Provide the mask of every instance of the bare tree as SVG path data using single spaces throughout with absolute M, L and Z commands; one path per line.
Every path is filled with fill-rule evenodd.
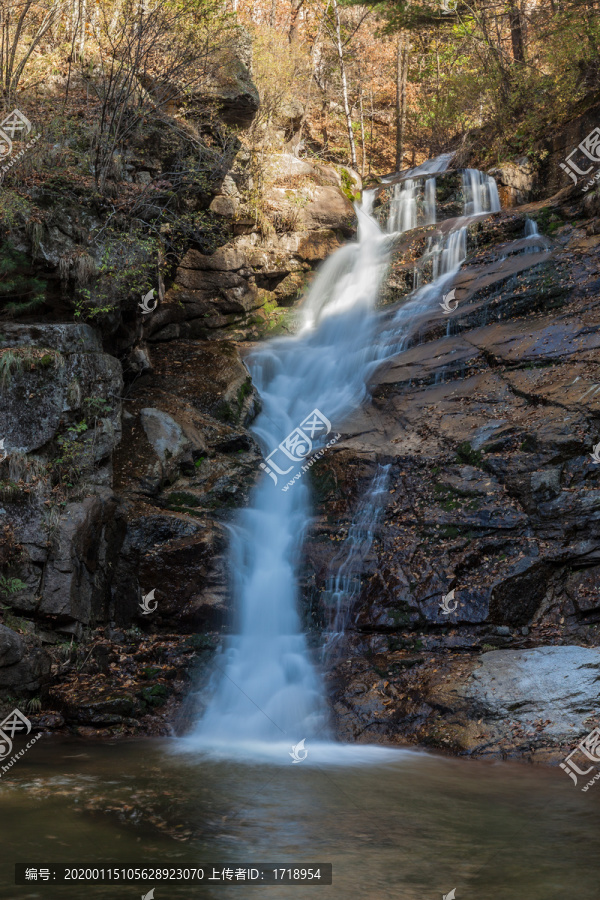
M 348 96 L 348 88 L 344 52 L 344 45 L 342 41 L 340 16 L 337 0 L 332 0 L 332 6 L 334 14 L 335 32 L 335 41 L 341 78 L 342 88 L 343 103 L 349 140 L 351 156 L 351 160 L 353 168 L 357 169 L 357 158 L 352 123 L 351 111 Z
M 67 0 L 46 0 L 38 3 L 33 0 L 0 0 L 0 88 L 7 106 L 12 104 L 17 88 L 32 54 L 53 24 L 57 21 L 65 8 Z
M 404 137 L 407 99 L 406 90 L 407 78 L 410 54 L 410 43 L 407 35 L 401 31 L 398 41 L 396 59 L 396 168 L 399 172 L 403 167 L 404 145 Z
M 177 6 L 168 0 L 156 0 L 151 9 L 141 0 L 124 0 L 116 23 L 108 20 L 105 12 L 100 20 L 96 40 L 110 51 L 102 59 L 102 75 L 91 84 L 100 102 L 93 153 L 93 168 L 97 185 L 103 191 L 117 150 L 149 114 L 157 114 L 175 104 L 189 100 L 208 86 L 223 64 L 222 52 L 234 41 L 235 31 L 228 31 L 223 24 L 211 17 L 213 8 L 199 0 Z

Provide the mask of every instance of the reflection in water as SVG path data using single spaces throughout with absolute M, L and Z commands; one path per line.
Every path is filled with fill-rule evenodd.
M 154 886 L 156 900 L 264 896 L 271 900 L 293 900 L 324 895 L 335 900 L 433 900 L 456 888 L 456 900 L 566 900 L 597 900 L 600 869 L 596 849 L 600 792 L 578 793 L 559 770 L 504 763 L 485 763 L 397 751 L 389 762 L 368 766 L 310 765 L 310 751 L 307 762 L 286 767 L 171 756 L 165 742 L 143 741 L 99 746 L 44 738 L 15 768 L 9 781 L 0 781 L 2 843 L 1 900 L 44 898 L 137 898 Z M 52 886 L 14 887 L 14 862 L 179 866 L 221 861 L 226 864 L 261 862 L 332 862 L 335 882 L 317 894 L 310 887 L 209 887 L 148 884 L 79 888 Z

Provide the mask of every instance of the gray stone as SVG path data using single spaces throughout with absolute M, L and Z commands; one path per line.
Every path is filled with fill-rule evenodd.
M 165 412 L 152 408 L 141 409 L 141 419 L 144 430 L 148 439 L 160 460 L 164 462 L 180 456 L 189 449 L 190 444 L 179 424 Z
M 224 195 L 217 195 L 211 202 L 209 209 L 217 215 L 226 218 L 234 218 L 238 210 L 238 203 L 234 198 Z
M 600 649 L 575 646 L 553 646 L 524 650 L 495 650 L 482 655 L 480 668 L 474 671 L 463 692 L 484 708 L 487 715 L 496 718 L 509 718 L 524 723 L 531 723 L 538 719 L 549 719 L 550 723 L 545 730 L 546 735 L 574 737 L 589 730 L 586 724 L 588 718 L 598 712 L 598 682 L 600 674 Z
M 68 505 L 56 528 L 56 535 L 45 566 L 42 595 L 38 608 L 40 614 L 58 617 L 61 623 L 93 624 L 106 619 L 110 597 L 111 560 L 117 552 L 124 534 L 124 528 L 116 500 L 110 492 L 106 492 L 106 496 L 90 496 L 80 503 L 72 503 Z
M 50 672 L 50 660 L 48 655 L 36 645 L 32 644 L 10 629 L 0 624 L 0 690 L 5 690 L 18 696 L 29 696 L 38 692 Z

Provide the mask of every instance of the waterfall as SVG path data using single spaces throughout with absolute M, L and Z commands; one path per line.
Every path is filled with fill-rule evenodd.
M 298 335 L 265 342 L 246 361 L 263 406 L 251 429 L 265 456 L 264 474 L 253 490 L 248 507 L 240 512 L 231 530 L 230 563 L 236 618 L 224 650 L 217 655 L 208 707 L 191 735 L 184 740 L 184 748 L 255 758 L 269 753 L 276 762 L 287 763 L 290 746 L 304 739 L 328 740 L 326 704 L 320 677 L 312 662 L 298 609 L 298 573 L 301 551 L 311 512 L 308 477 L 295 481 L 287 491 L 282 490 L 310 453 L 325 445 L 336 427 L 367 398 L 367 381 L 380 364 L 406 347 L 423 316 L 429 316 L 466 255 L 466 223 L 430 248 L 437 280 L 415 292 L 398 310 L 382 314 L 374 309 L 395 237 L 383 231 L 371 215 L 372 195 L 366 194 L 362 208 L 358 207 L 358 240 L 339 249 L 320 267 L 304 306 L 304 324 Z M 371 539 L 377 502 L 365 504 L 365 519 L 358 518 L 347 548 L 347 566 L 337 576 L 340 616 L 353 587 L 359 559 L 358 534 L 367 544 Z M 477 211 L 494 211 L 497 195 L 488 176 L 477 179 L 468 172 L 468 182 L 480 187 L 465 203 L 465 210 L 478 197 Z M 409 196 L 415 189 L 403 181 L 405 197 L 394 214 L 399 224 L 414 220 Z M 373 486 L 373 495 L 382 490 L 382 480 Z
M 423 225 L 436 224 L 436 179 L 433 175 L 423 179 L 408 178 L 395 184 L 390 201 L 387 227 L 388 233 L 403 233 Z
M 388 231 L 392 233 L 396 232 L 401 233 L 414 228 L 417 226 L 417 208 L 415 182 L 411 179 L 394 184 L 393 194 L 390 203 L 390 208 L 388 222 Z
M 466 169 L 463 174 L 463 188 L 465 196 L 465 215 L 476 215 L 489 212 L 498 212 L 501 208 L 496 182 L 492 177 L 474 169 Z
M 344 634 L 353 604 L 359 593 L 364 563 L 371 549 L 387 488 L 390 464 L 384 466 L 380 465 L 364 498 L 360 503 L 342 547 L 331 562 L 331 569 L 337 570 L 329 580 L 326 591 L 326 602 L 332 613 L 332 620 L 327 634 L 324 649 L 324 657 L 330 656 Z
M 547 251 L 550 247 L 550 242 L 545 236 L 540 235 L 536 221 L 527 217 L 525 221 L 525 230 L 524 237 L 530 244 L 525 247 L 524 253 L 528 254 Z

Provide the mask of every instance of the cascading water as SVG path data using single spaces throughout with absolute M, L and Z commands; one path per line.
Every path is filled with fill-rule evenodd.
M 194 732 L 184 742 L 182 748 L 256 757 L 265 754 L 286 763 L 290 745 L 303 739 L 327 738 L 326 704 L 319 677 L 312 663 L 298 612 L 298 568 L 303 539 L 310 517 L 309 492 L 306 478 L 284 491 L 294 460 L 289 452 L 257 483 L 248 508 L 242 511 L 232 531 L 230 558 L 238 621 L 224 651 L 217 659 L 213 697 Z M 371 214 L 373 195 L 366 194 L 359 216 L 358 241 L 344 246 L 325 262 L 314 282 L 304 307 L 304 326 L 296 337 L 270 341 L 252 354 L 247 363 L 263 406 L 251 430 L 268 457 L 317 410 L 322 420 L 337 425 L 366 398 L 368 379 L 381 362 L 405 347 L 421 315 L 429 313 L 465 256 L 466 245 L 464 224 L 429 251 L 435 258 L 436 281 L 417 291 L 393 316 L 381 317 L 374 309 L 395 236 L 383 232 Z M 487 186 L 487 198 L 498 197 L 482 178 L 476 183 Z M 327 439 L 316 431 L 314 447 Z M 339 762 L 339 744 L 334 757 Z
M 550 243 L 545 236 L 540 235 L 536 221 L 527 217 L 525 223 L 525 232 L 524 236 L 529 245 L 525 247 L 524 253 L 528 254 L 531 253 L 542 252 L 550 248 Z
M 326 601 L 333 613 L 332 620 L 326 639 L 323 656 L 327 657 L 331 655 L 339 640 L 344 634 L 354 601 L 359 593 L 365 560 L 370 552 L 375 534 L 375 530 L 387 489 L 390 464 L 379 467 L 365 496 L 360 504 L 349 530 L 343 546 L 332 562 L 331 568 L 338 570 L 330 580 L 326 590 Z
M 467 169 L 463 174 L 463 184 L 465 195 L 465 209 L 464 214 L 468 216 L 500 211 L 501 207 L 496 182 L 492 177 L 474 169 Z

